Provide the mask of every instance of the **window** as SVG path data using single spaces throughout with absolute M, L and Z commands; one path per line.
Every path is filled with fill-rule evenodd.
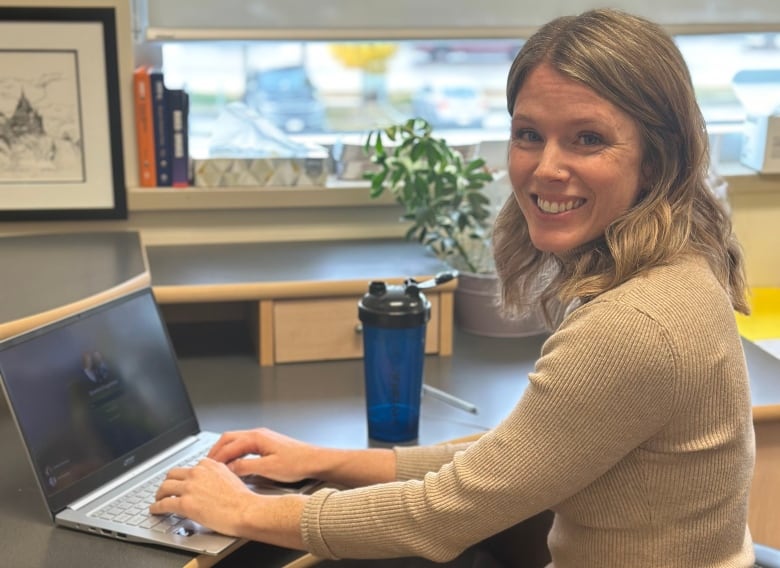
M 198 42 L 173 42 L 162 44 L 164 70 L 169 87 L 185 87 L 191 94 L 191 145 L 193 154 L 205 156 L 221 109 L 229 102 L 243 102 L 292 139 L 304 139 L 328 145 L 342 139 L 357 139 L 362 132 L 413 116 L 424 117 L 446 135 L 493 140 L 505 140 L 509 124 L 504 91 L 508 66 L 523 42 L 519 39 L 461 40 L 361 41 L 325 42 L 312 41 Z M 776 82 L 780 69 L 780 34 L 750 34 L 685 35 L 675 37 L 691 70 L 701 108 L 708 123 L 715 158 L 726 161 L 738 161 L 742 122 L 747 111 L 733 80 L 741 70 L 771 71 L 766 80 Z M 766 108 L 780 103 L 774 90 L 758 91 L 758 103 Z
M 170 43 L 163 45 L 163 64 L 168 87 L 185 87 L 191 95 L 191 145 L 194 154 L 207 154 L 209 137 L 218 124 L 216 120 L 222 107 L 229 102 L 242 102 L 290 137 L 327 143 L 413 116 L 423 116 L 439 130 L 499 139 L 507 137 L 508 123 L 504 90 L 508 66 L 521 44 L 519 40 L 491 41 L 438 41 L 361 42 L 222 42 Z
M 740 34 L 695 35 L 676 36 L 676 40 L 689 66 L 700 106 L 707 122 L 710 135 L 712 156 L 715 162 L 738 162 L 741 145 L 742 124 L 748 112 L 770 112 L 776 105 L 780 105 L 780 33 L 744 33 Z M 749 73 L 754 77 L 748 86 L 739 81 Z
M 502 141 L 507 139 L 508 120 L 504 94 L 506 75 L 511 59 L 526 38 L 541 24 L 562 13 L 577 13 L 594 6 L 591 0 L 565 0 L 554 5 L 523 0 L 509 3 L 504 0 L 485 0 L 453 6 L 450 0 L 400 0 L 390 3 L 373 0 L 228 0 L 194 5 L 184 0 L 134 0 L 138 35 L 160 49 L 168 86 L 188 88 L 192 98 L 192 153 L 207 153 L 209 136 L 225 103 L 244 102 L 290 137 L 328 144 L 355 137 L 368 129 L 413 116 L 426 116 L 444 135 Z M 780 89 L 776 75 L 780 70 L 780 3 L 775 0 L 747 0 L 725 3 L 718 0 L 659 0 L 651 4 L 637 0 L 614 0 L 610 5 L 656 20 L 674 34 L 691 70 L 700 104 L 707 120 L 715 160 L 737 161 L 740 149 L 741 125 L 748 110 L 733 83 L 736 73 L 747 70 L 763 73 L 768 83 L 762 103 L 771 104 L 771 88 Z

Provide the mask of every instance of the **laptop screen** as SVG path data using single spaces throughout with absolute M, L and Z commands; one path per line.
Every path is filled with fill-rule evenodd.
M 71 317 L 0 343 L 0 372 L 8 399 L 45 497 L 54 512 L 184 437 L 198 432 L 198 425 L 187 393 L 180 376 L 175 356 L 151 290 L 146 288 Z

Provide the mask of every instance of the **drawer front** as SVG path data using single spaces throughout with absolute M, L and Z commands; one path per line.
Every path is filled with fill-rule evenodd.
M 274 301 L 273 312 L 274 358 L 276 363 L 361 358 L 363 353 L 362 336 L 359 329 L 357 302 L 354 298 L 329 298 L 325 299 L 287 300 Z M 439 346 L 438 305 L 438 294 L 426 294 L 431 304 L 431 317 L 426 330 L 426 354 L 438 353 Z

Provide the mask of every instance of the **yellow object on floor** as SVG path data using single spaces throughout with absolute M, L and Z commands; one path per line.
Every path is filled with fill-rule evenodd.
M 736 314 L 738 327 L 741 335 L 751 341 L 780 338 L 780 288 L 752 288 L 750 302 L 752 312 L 750 316 L 745 316 L 741 314 Z

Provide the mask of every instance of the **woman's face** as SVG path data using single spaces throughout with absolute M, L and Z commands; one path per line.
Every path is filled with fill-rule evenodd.
M 541 64 L 528 75 L 515 100 L 509 154 L 509 174 L 515 198 L 527 222 L 532 242 L 541 251 L 560 254 L 599 238 L 613 221 L 636 202 L 640 190 L 642 146 L 637 124 L 629 115 L 582 84 L 564 76 L 546 64 Z

